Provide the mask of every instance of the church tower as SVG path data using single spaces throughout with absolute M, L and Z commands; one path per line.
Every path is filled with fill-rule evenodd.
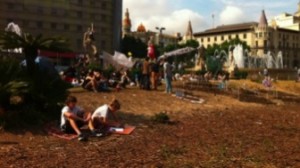
M 295 12 L 294 16 L 299 17 L 300 17 L 300 1 L 299 1 L 298 6 L 298 10 Z
M 183 38 L 184 41 L 190 40 L 194 39 L 193 35 L 193 31 L 191 21 L 189 21 L 188 24 L 186 32 Z
M 257 53 L 256 54 L 261 57 L 266 54 L 271 46 L 271 42 L 272 40 L 270 36 L 271 35 L 269 31 L 268 23 L 266 17 L 265 12 L 263 9 L 262 11 L 258 25 L 255 29 L 256 38 L 255 42 L 256 42 Z
M 131 20 L 129 14 L 128 8 L 127 7 L 125 14 L 125 19 L 124 17 L 122 27 L 123 35 L 123 36 L 131 32 Z

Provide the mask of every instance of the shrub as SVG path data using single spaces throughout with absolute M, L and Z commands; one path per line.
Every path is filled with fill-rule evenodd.
M 248 75 L 248 73 L 249 72 L 245 71 L 236 70 L 234 73 L 234 77 L 237 79 L 246 79 Z
M 159 123 L 166 124 L 170 122 L 170 118 L 169 117 L 166 113 L 167 112 L 162 112 L 158 113 L 151 117 L 151 120 L 154 122 Z
M 42 120 L 48 119 L 59 118 L 61 105 L 64 101 L 68 93 L 69 84 L 68 84 L 61 80 L 57 74 L 53 75 L 37 68 L 34 73 L 30 74 L 25 70 L 21 68 L 18 61 L 9 59 L 0 59 L 0 73 L 2 74 L 0 80 L 0 110 L 2 111 L 0 117 L 0 123 L 2 126 L 5 122 L 5 127 L 17 126 L 21 126 L 24 124 L 35 125 L 41 123 Z

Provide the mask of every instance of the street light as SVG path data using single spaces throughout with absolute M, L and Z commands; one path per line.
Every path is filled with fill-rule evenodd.
M 163 49 L 163 43 L 161 39 L 162 35 L 162 31 L 167 29 L 164 27 L 156 27 L 157 30 L 159 30 L 159 44 L 162 51 Z

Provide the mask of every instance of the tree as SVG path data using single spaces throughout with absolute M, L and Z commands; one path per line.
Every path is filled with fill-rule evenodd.
M 121 44 L 121 52 L 127 55 L 127 57 L 129 52 L 131 53 L 133 57 L 139 58 L 143 58 L 147 56 L 147 45 L 140 40 L 130 36 L 126 36 L 122 39 Z
M 22 48 L 24 53 L 28 72 L 31 73 L 29 74 L 34 73 L 35 69 L 35 60 L 38 55 L 38 51 L 39 49 L 44 50 L 61 51 L 61 52 L 65 51 L 69 51 L 68 47 L 67 42 L 65 39 L 57 37 L 49 38 L 44 38 L 41 34 L 35 37 L 28 33 L 24 33 L 20 36 L 17 34 L 13 32 L 5 32 L 7 31 L 0 33 L 0 47 L 3 49 L 9 49 Z

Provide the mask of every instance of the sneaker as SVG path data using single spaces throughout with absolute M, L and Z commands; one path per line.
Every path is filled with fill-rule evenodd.
M 86 136 L 85 137 L 82 133 L 78 135 L 78 141 L 87 141 L 87 137 Z
M 100 137 L 104 136 L 104 134 L 96 130 L 92 130 L 92 136 L 96 137 Z

